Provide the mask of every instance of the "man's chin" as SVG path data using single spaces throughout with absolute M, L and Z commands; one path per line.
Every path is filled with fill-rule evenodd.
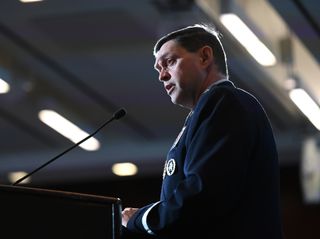
M 180 104 L 178 103 L 176 98 L 172 96 L 170 96 L 171 100 L 172 103 L 178 105 Z

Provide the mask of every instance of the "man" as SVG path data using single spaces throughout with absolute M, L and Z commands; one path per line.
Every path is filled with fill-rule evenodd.
M 165 164 L 161 194 L 159 201 L 141 208 L 125 208 L 122 213 L 123 237 L 132 238 L 144 238 L 148 236 L 152 238 L 216 238 L 275 239 L 282 238 L 279 199 L 279 170 L 276 147 L 272 130 L 266 113 L 255 97 L 243 90 L 236 87 L 228 78 L 228 71 L 226 57 L 218 32 L 206 26 L 200 25 L 195 25 L 175 31 L 161 38 L 154 47 L 155 63 L 155 68 L 159 73 L 159 78 L 173 103 L 190 109 L 190 113 L 187 118 L 181 132 L 168 153 Z

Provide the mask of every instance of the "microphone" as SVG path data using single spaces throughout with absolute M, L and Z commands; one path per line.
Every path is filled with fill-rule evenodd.
M 91 134 L 86 137 L 80 141 L 56 156 L 45 163 L 31 172 L 27 174 L 21 178 L 16 181 L 12 184 L 13 186 L 18 184 L 22 181 L 38 171 L 44 167 L 60 157 L 71 150 L 79 145 L 88 139 L 93 136 L 100 130 L 108 124 L 114 120 L 118 120 L 125 116 L 126 114 L 126 110 L 122 108 L 121 108 L 113 114 L 112 118 L 110 119 L 99 127 L 98 129 Z

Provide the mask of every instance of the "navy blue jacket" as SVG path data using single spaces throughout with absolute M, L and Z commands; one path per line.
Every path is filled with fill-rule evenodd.
M 168 153 L 165 168 L 160 201 L 141 208 L 129 221 L 124 234 L 129 231 L 142 239 L 143 234 L 152 237 L 164 239 L 183 238 L 213 238 L 278 239 L 282 238 L 279 198 L 279 169 L 277 151 L 271 126 L 268 118 L 263 108 L 254 96 L 243 90 L 235 87 L 232 82 L 226 81 L 212 87 L 201 96 L 191 115 L 187 118 L 184 129 Z

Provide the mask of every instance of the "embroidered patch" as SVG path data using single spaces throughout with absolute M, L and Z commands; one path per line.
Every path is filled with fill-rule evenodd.
M 171 159 L 166 163 L 166 168 L 165 166 L 166 170 L 166 174 L 169 176 L 170 176 L 175 172 L 176 164 L 175 160 L 173 158 Z

